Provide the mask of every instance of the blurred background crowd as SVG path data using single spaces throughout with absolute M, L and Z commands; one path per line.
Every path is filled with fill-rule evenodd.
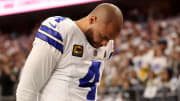
M 3 95 L 5 99 L 2 100 L 0 97 L 0 101 L 6 101 L 6 97 L 7 99 L 7 101 L 13 101 L 10 99 L 14 99 L 16 87 L 17 84 L 20 76 L 20 72 L 22 69 L 26 59 L 32 47 L 32 43 L 34 38 L 34 36 L 25 36 L 27 35 L 15 36 L 18 34 L 14 33 L 10 33 L 10 34 L 0 32 L 0 69 L 0 80 L 1 92 L 0 90 L 2 97 Z
M 153 101 L 178 101 L 178 82 L 180 71 L 180 17 L 178 14 L 174 15 L 170 13 L 166 14 L 165 12 L 157 11 L 157 9 L 151 9 L 145 13 L 138 9 L 127 10 L 129 11 L 125 15 L 125 19 L 124 23 L 123 28 L 120 35 L 116 38 L 115 43 L 115 47 L 113 55 L 110 60 L 103 73 L 102 79 L 99 88 L 98 97 L 99 101 Z M 21 26 L 17 28 L 18 30 L 11 30 L 6 26 L 1 26 L 0 29 L 0 91 L 1 95 L 0 97 L 0 101 L 15 101 L 15 92 L 22 68 L 31 49 L 34 38 L 38 28 L 40 24 L 43 19 L 38 19 L 33 25 L 27 26 Z M 12 29 L 16 29 L 16 25 L 14 25 Z M 80 18 L 77 15 L 74 19 Z M 24 31 L 18 32 L 19 29 Z M 67 15 L 63 13 L 62 15 Z M 30 22 L 27 24 L 31 24 Z
M 141 91 L 141 96 L 148 98 L 152 98 L 157 96 L 161 96 L 165 92 L 174 95 L 177 91 L 179 74 L 180 72 L 180 17 L 175 18 L 158 20 L 154 20 L 150 17 L 146 22 L 140 23 L 134 23 L 130 21 L 124 21 L 124 27 L 122 31 L 120 36 L 116 39 L 115 44 L 115 52 L 113 56 L 104 72 L 103 79 L 100 88 L 100 93 L 103 95 L 107 95 L 103 101 L 114 101 L 118 100 L 125 98 L 133 97 L 136 89 Z M 110 94 L 118 95 L 117 99 Z

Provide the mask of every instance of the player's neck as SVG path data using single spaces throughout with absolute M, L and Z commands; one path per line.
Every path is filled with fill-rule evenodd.
M 86 22 L 86 18 L 82 18 L 82 19 L 75 21 L 75 22 L 82 32 L 85 33 L 88 27 L 87 26 L 85 22 Z

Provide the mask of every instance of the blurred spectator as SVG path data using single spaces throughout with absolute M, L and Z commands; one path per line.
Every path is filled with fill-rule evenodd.
M 154 74 L 158 74 L 157 75 L 161 72 L 162 72 L 163 69 L 167 67 L 167 58 L 163 53 L 163 51 L 160 46 L 156 46 L 154 49 L 154 56 L 151 61 L 150 64 L 151 69 L 156 73 Z
M 4 66 L 2 69 L 1 81 L 2 89 L 2 95 L 5 96 L 13 96 L 14 92 L 14 84 L 16 79 L 15 74 L 11 71 L 9 66 L 7 65 L 8 66 Z
M 168 88 L 170 92 L 171 91 L 175 91 L 177 86 L 177 78 L 173 76 L 173 71 L 169 68 L 165 69 L 162 71 L 159 81 L 156 83 L 156 87 L 157 86 L 159 91 L 160 91 L 165 88 Z

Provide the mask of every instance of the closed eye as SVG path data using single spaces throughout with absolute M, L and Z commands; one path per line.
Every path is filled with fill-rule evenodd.
M 109 38 L 108 37 L 104 37 L 104 41 L 105 40 L 109 41 Z

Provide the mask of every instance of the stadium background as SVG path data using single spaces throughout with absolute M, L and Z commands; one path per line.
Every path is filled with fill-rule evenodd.
M 105 68 L 99 90 L 99 101 L 180 101 L 179 96 L 178 82 L 180 66 L 180 13 L 179 0 L 104 0 L 102 1 L 61 7 L 43 10 L 16 14 L 0 16 L 0 96 L 0 101 L 15 101 L 15 91 L 19 79 L 19 75 L 27 56 L 31 49 L 33 40 L 39 26 L 42 21 L 48 17 L 53 16 L 65 16 L 76 20 L 87 15 L 97 4 L 104 2 L 110 2 L 120 7 L 124 15 L 124 25 L 120 36 L 116 39 L 115 46 L 115 52 L 107 68 Z M 6 0 L 0 0 L 0 4 L 5 1 Z

